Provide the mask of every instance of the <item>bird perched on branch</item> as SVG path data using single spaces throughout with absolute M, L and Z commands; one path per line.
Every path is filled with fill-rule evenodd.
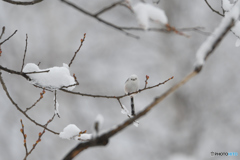
M 134 102 L 134 98 L 135 94 L 130 94 L 139 90 L 139 81 L 137 75 L 134 74 L 130 76 L 125 83 L 125 93 L 129 95 L 130 95 L 131 101 L 131 113 L 133 117 L 135 115 Z

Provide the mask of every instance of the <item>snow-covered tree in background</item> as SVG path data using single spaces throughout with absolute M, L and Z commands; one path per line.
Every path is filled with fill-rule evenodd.
M 171 94 L 177 94 L 177 89 L 201 72 L 208 58 L 230 31 L 237 37 L 236 46 L 240 46 L 240 27 L 239 23 L 240 1 L 222 0 L 219 4 L 224 12 L 220 13 L 216 10 L 205 0 L 204 5 L 222 17 L 211 33 L 204 31 L 202 27 L 186 27 L 186 25 L 192 26 L 185 17 L 181 17 L 185 22 L 185 28 L 180 28 L 178 23 L 173 21 L 174 17 L 168 15 L 167 4 L 171 5 L 171 1 L 153 1 L 123 0 L 112 2 L 105 1 L 101 2 L 86 2 L 62 0 L 58 2 L 47 2 L 43 0 L 37 0 L 26 2 L 5 0 L 0 4 L 5 5 L 6 9 L 0 11 L 3 19 L 0 23 L 2 30 L 0 37 L 0 79 L 2 88 L 1 92 L 1 106 L 9 106 L 9 116 L 16 111 L 18 115 L 12 119 L 12 123 L 4 122 L 6 126 L 18 124 L 12 128 L 15 132 L 19 127 L 22 134 L 25 151 L 21 149 L 19 143 L 11 147 L 12 143 L 8 143 L 10 149 L 15 148 L 20 151 L 17 155 L 24 155 L 23 159 L 38 159 L 57 159 L 61 158 L 72 159 L 84 150 L 97 146 L 104 146 L 108 144 L 110 139 L 118 133 L 125 134 L 121 131 L 134 124 L 134 135 L 147 134 L 146 138 L 153 143 L 145 144 L 155 147 L 154 143 L 159 140 L 154 139 L 155 133 L 167 134 L 164 142 L 170 141 L 170 135 L 165 131 L 159 131 L 158 114 L 145 121 L 139 119 L 148 113 Z M 159 60 L 149 55 L 157 53 L 158 43 L 162 43 L 167 51 L 182 46 L 183 39 L 196 39 L 196 36 L 189 35 L 189 31 L 203 35 L 205 40 L 201 40 L 201 45 L 191 51 L 195 52 L 194 56 L 189 58 L 193 63 L 186 68 L 191 72 L 184 77 L 185 72 L 178 70 L 178 64 L 172 63 L 167 67 L 174 57 Z M 200 142 L 194 144 L 196 150 L 189 154 L 187 148 L 180 150 L 173 155 L 160 155 L 156 154 L 155 159 L 196 159 L 208 157 L 213 149 L 206 153 L 208 156 L 201 155 Z M 141 81 L 139 90 L 129 93 L 123 94 L 124 80 L 132 73 L 136 73 Z M 25 22 L 26 28 L 21 29 L 16 18 L 13 22 L 6 22 L 12 15 L 8 13 L 12 8 L 21 11 L 25 7 L 27 18 Z M 112 159 L 115 154 L 121 160 L 129 156 L 118 150 L 118 153 L 105 154 L 102 158 L 93 155 L 85 157 L 104 159 Z M 31 15 L 31 11 L 42 17 L 37 13 L 45 14 L 41 10 L 48 6 L 50 10 L 57 4 L 60 8 L 47 14 L 42 19 Z M 136 115 L 127 110 L 131 108 L 128 97 L 139 94 L 135 101 Z M 157 78 L 158 72 L 153 66 L 160 63 L 164 64 L 160 82 Z M 138 53 L 131 54 L 135 45 L 140 45 L 145 50 L 137 49 Z M 22 51 L 15 48 L 24 46 L 23 34 L 25 34 L 23 30 L 27 30 L 25 41 L 25 47 Z M 45 33 L 40 21 L 49 26 L 48 34 Z M 3 159 L 17 157 L 1 152 Z M 41 146 L 50 150 L 52 154 L 36 149 Z M 57 17 L 64 18 L 64 26 L 58 24 Z M 124 142 L 134 143 L 126 135 L 122 137 Z M 167 142 L 164 148 L 171 154 L 171 146 Z M 86 17 L 78 23 L 79 13 L 83 13 Z M 165 45 L 168 36 L 172 39 L 170 45 Z M 21 34 L 17 43 L 13 42 L 19 32 Z M 61 32 L 67 35 L 71 34 L 71 38 L 63 38 Z M 64 154 L 58 155 L 58 149 L 51 149 L 57 146 Z M 95 20 L 98 24 L 92 25 L 88 24 L 91 20 Z M 91 56 L 91 52 L 96 50 L 99 55 Z M 78 45 L 75 39 L 83 35 Z M 72 44 L 79 46 L 74 53 Z M 140 156 L 134 159 L 143 159 L 150 156 Z M 52 28 L 51 25 L 56 23 L 59 28 Z M 202 77 L 198 77 L 202 83 L 206 83 Z M 165 87 L 161 92 L 153 90 Z M 121 140 L 118 146 L 125 147 Z M 8 133 L 1 136 L 6 140 Z M 35 94 L 40 92 L 40 97 L 36 98 Z M 169 133 L 173 134 L 172 139 L 179 137 L 170 132 Z M 66 12 L 70 15 L 70 19 L 66 18 Z M 199 23 L 198 25 L 206 27 L 208 25 Z M 39 38 L 30 39 L 36 34 Z M 14 32 L 10 33 L 13 28 L 18 29 Z M 172 102 L 168 102 L 167 106 L 173 105 Z M 80 32 L 78 28 L 85 26 Z M 102 30 L 102 24 L 107 27 Z M 19 117 L 21 126 L 17 123 Z M 34 132 L 39 132 L 37 138 Z M 45 19 L 52 19 L 46 23 Z M 31 86 L 24 82 L 29 81 Z M 102 101 L 95 102 L 96 98 Z M 146 39 L 152 40 L 150 44 Z M 45 156 L 39 158 L 38 154 Z M 19 52 L 24 52 L 20 57 Z M 183 53 L 178 53 L 180 58 Z M 176 15 L 181 11 L 175 11 Z M 117 11 L 117 15 L 111 14 Z M 128 43 L 128 47 L 122 45 Z M 186 51 L 191 49 L 184 47 Z M 129 55 L 123 54 L 127 51 Z M 115 46 L 109 44 L 113 42 Z M 173 81 L 177 75 L 177 80 Z M 118 108 L 118 112 L 113 111 Z M 17 140 L 22 142 L 22 138 Z M 37 125 L 40 129 L 35 126 L 30 125 Z M 114 41 L 112 39 L 115 34 Z M 196 86 L 200 84 L 192 84 Z

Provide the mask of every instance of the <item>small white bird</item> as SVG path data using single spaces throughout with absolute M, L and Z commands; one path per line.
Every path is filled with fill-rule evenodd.
M 131 113 L 133 117 L 135 115 L 134 104 L 134 98 L 133 98 L 135 94 L 132 94 L 131 93 L 135 92 L 139 90 L 139 81 L 137 75 L 134 74 L 130 76 L 125 83 L 125 93 L 127 94 L 131 94 L 130 97 L 131 99 L 131 111 L 132 109 Z

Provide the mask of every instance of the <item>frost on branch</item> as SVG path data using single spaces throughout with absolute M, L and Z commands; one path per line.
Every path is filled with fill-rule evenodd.
M 39 68 L 36 64 L 32 63 L 27 63 L 23 69 L 23 72 L 27 73 L 32 72 L 41 72 L 39 73 L 32 73 L 27 75 L 31 78 L 30 83 L 34 85 L 38 86 L 42 88 L 46 88 L 52 90 L 61 89 L 59 88 L 66 87 L 67 90 L 73 90 L 75 87 L 75 78 L 70 75 L 70 71 L 68 65 L 63 63 L 63 66 L 61 67 L 55 67 L 44 69 L 39 69 Z M 45 71 L 47 72 L 42 72 Z
M 138 22 L 141 27 L 142 28 L 146 30 L 149 28 L 149 21 L 152 20 L 156 22 L 160 22 L 162 24 L 167 25 L 168 21 L 168 19 L 165 13 L 165 11 L 150 4 L 140 2 L 136 3 L 133 2 L 133 0 L 126 0 L 127 3 L 130 4 L 130 8 L 132 9 L 136 16 Z
M 59 137 L 64 139 L 73 140 L 87 141 L 91 139 L 92 138 L 92 134 L 87 134 L 86 131 L 83 131 L 83 132 L 74 124 L 70 124 L 64 128 L 63 131 L 64 132 L 60 132 Z

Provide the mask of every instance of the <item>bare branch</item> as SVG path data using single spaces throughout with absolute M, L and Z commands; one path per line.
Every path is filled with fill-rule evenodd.
M 26 41 L 25 39 L 26 42 L 24 54 L 22 65 L 21 72 L 22 72 L 24 66 L 25 58 L 27 50 L 28 40 L 28 35 L 26 33 Z
M 120 4 L 124 1 L 122 0 L 117 2 L 116 2 L 112 4 L 111 5 L 104 8 L 98 12 L 93 15 L 96 16 L 96 17 L 100 15 L 101 14 L 102 14 L 107 11 Z
M 75 58 L 77 53 L 78 53 L 82 46 L 86 36 L 86 33 L 84 33 L 84 36 L 82 40 L 81 38 L 81 42 L 79 47 L 75 53 L 68 66 L 70 67 L 73 62 L 73 61 Z
M 56 132 L 47 128 L 47 127 L 38 123 L 26 114 L 18 105 L 12 98 L 9 93 L 5 84 L 2 77 L 2 73 L 0 70 L 0 81 L 4 91 L 5 91 L 6 94 L 9 99 L 16 108 L 18 110 L 27 118 L 32 122 L 37 125 L 45 129 L 54 134 L 58 134 L 56 135 L 60 134 Z
M 15 34 L 16 34 L 17 30 L 15 30 L 15 32 L 2 42 L 0 44 L 1 45 L 7 41 Z
M 23 136 L 24 140 L 24 146 L 26 154 L 27 156 L 28 152 L 28 151 L 26 143 L 26 139 L 27 135 L 25 133 L 24 129 L 24 125 L 22 121 L 22 119 L 20 119 L 21 124 L 22 128 L 20 130 Z
M 205 0 L 206 3 L 211 10 L 219 15 L 223 17 L 224 15 L 221 13 L 213 9 L 210 4 L 209 4 L 207 0 Z
M 31 109 L 43 98 L 43 94 L 45 94 L 45 90 L 43 88 L 43 90 L 40 94 L 40 96 L 38 100 L 31 106 L 28 108 L 26 108 L 24 112 L 26 113 L 27 111 Z
M 89 16 L 98 20 L 98 21 L 103 23 L 122 32 L 126 35 L 134 38 L 139 39 L 139 37 L 133 34 L 129 33 L 125 31 L 120 27 L 117 26 L 102 19 L 97 16 L 96 16 L 93 14 L 88 12 L 72 3 L 65 0 L 60 0 L 63 2 L 74 8 L 83 13 Z
M 5 26 L 2 27 L 2 32 L 0 36 L 0 40 L 5 32 Z
M 35 0 L 28 2 L 15 1 L 9 0 L 2 0 L 8 3 L 10 3 L 16 5 L 34 5 L 34 4 L 42 2 L 44 0 Z
M 211 35 L 209 34 L 211 33 L 207 32 L 201 30 L 205 28 L 201 27 L 198 27 L 197 25 L 197 27 L 181 28 L 176 28 L 177 31 L 184 32 L 194 31 L 201 34 L 206 35 Z M 149 31 L 162 32 L 169 33 L 173 31 L 174 30 L 169 30 L 165 28 L 150 28 L 146 30 Z M 121 27 L 122 29 L 127 30 L 134 30 L 141 31 L 145 31 L 144 29 L 137 27 Z
M 101 98 L 116 99 L 121 99 L 121 98 L 129 96 L 129 95 L 138 93 L 149 89 L 157 87 L 164 84 L 170 80 L 174 78 L 175 77 L 172 77 L 168 79 L 163 82 L 156 84 L 156 85 L 141 89 L 135 92 L 130 93 L 126 95 L 127 94 L 119 96 L 114 96 L 98 95 L 88 94 L 84 93 L 71 91 L 67 90 L 61 88 L 60 90 L 68 93 L 73 94 L 84 96 L 97 98 Z

